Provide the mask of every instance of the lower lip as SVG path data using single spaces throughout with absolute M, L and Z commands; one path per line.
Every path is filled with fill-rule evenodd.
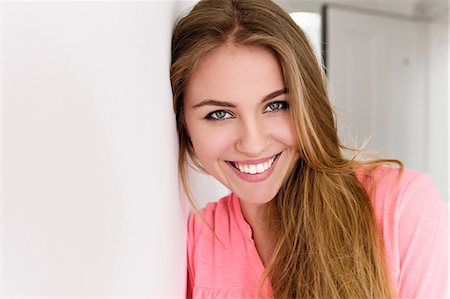
M 252 182 L 253 183 L 263 181 L 269 177 L 271 175 L 275 168 L 281 155 L 281 152 L 280 155 L 279 153 L 269 169 L 262 173 L 250 174 L 241 172 L 232 165 L 229 162 L 228 164 L 235 173 L 242 179 L 248 182 Z

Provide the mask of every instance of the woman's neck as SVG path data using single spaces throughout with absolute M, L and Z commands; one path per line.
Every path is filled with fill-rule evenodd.
M 271 255 L 272 251 L 273 236 L 271 235 L 270 231 L 267 226 L 267 222 L 264 204 L 254 204 L 243 202 L 241 199 L 240 203 L 242 212 L 244 217 L 246 221 L 250 226 L 252 230 L 252 237 L 255 243 L 260 258 L 265 266 Z

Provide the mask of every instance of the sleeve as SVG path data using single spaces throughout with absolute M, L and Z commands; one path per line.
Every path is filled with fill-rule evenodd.
M 445 206 L 439 194 L 428 175 L 418 175 L 407 187 L 399 201 L 398 234 L 400 260 L 399 295 L 401 299 L 435 299 L 448 298 L 449 294 L 448 259 L 448 246 L 449 222 Z
M 194 232 L 195 226 L 195 214 L 190 214 L 188 219 L 187 234 L 187 277 L 186 298 L 188 299 L 192 298 L 193 287 L 195 275 L 194 264 L 194 257 L 195 239 L 194 235 L 195 231 Z

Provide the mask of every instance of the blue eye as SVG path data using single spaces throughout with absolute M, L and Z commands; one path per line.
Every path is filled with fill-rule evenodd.
M 224 120 L 230 118 L 232 118 L 232 116 L 229 112 L 222 110 L 218 110 L 210 113 L 205 116 L 205 119 L 213 121 L 217 121 Z
M 266 112 L 274 112 L 282 110 L 287 110 L 289 106 L 288 102 L 284 101 L 275 101 L 268 104 L 265 109 Z

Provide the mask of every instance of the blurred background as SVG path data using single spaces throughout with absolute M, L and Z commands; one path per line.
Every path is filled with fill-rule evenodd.
M 179 15 L 196 1 L 0 1 L 0 78 L 0 135 L 0 298 L 183 298 L 185 282 L 185 223 L 188 210 L 179 188 L 177 169 L 177 144 L 169 78 L 171 28 Z M 368 141 L 367 147 L 385 157 L 394 157 L 404 161 L 407 167 L 430 173 L 446 201 L 448 189 L 448 3 L 444 1 L 278 1 L 308 34 L 327 72 L 332 102 L 338 114 L 341 139 L 349 145 L 358 147 Z M 205 175 L 192 171 L 194 197 L 201 206 L 226 194 L 228 190 Z

